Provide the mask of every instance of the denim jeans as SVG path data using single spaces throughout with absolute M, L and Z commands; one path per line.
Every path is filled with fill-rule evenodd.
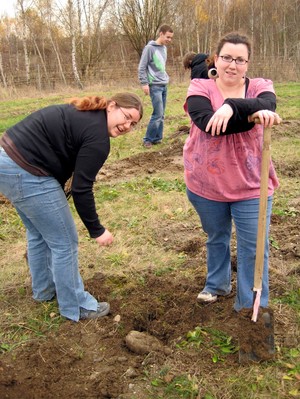
M 200 218 L 202 226 L 208 238 L 206 243 L 207 253 L 207 275 L 204 290 L 216 295 L 225 295 L 230 293 L 231 289 L 231 267 L 230 244 L 232 232 L 232 221 L 234 221 L 236 231 L 237 247 L 237 288 L 234 309 L 238 311 L 244 308 L 251 308 L 253 305 L 253 293 L 257 230 L 258 226 L 259 199 L 253 199 L 234 202 L 219 202 L 206 199 L 195 194 L 187 189 L 187 196 L 197 212 Z M 262 285 L 262 293 L 260 305 L 267 308 L 269 293 L 268 269 L 269 247 L 268 238 L 272 204 L 272 197 L 269 196 L 267 210 L 267 224 L 264 257 L 264 267 Z
M 0 146 L 0 192 L 9 199 L 16 209 L 26 228 L 28 259 L 32 280 L 33 298 L 38 301 L 44 301 L 52 299 L 56 295 L 61 315 L 75 321 L 79 321 L 80 307 L 90 310 L 97 310 L 97 301 L 92 295 L 85 291 L 78 267 L 78 238 L 76 228 L 64 191 L 56 179 L 52 177 L 34 176 L 23 169 L 7 156 L 4 150 Z
M 149 142 L 154 143 L 161 141 L 163 137 L 164 115 L 165 110 L 166 106 L 167 90 L 167 85 L 150 85 L 150 95 L 153 108 L 153 112 L 150 119 L 144 139 L 144 142 Z

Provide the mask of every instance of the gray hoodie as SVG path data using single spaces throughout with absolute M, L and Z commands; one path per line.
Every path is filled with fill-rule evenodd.
M 157 44 L 155 40 L 150 40 L 144 49 L 139 63 L 138 72 L 138 77 L 141 85 L 166 85 L 169 81 L 169 77 L 165 69 L 167 58 L 167 50 L 166 46 Z

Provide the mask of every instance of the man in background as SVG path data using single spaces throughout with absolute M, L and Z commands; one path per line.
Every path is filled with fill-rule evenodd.
M 170 78 L 166 72 L 167 50 L 166 46 L 170 44 L 174 35 L 172 28 L 167 25 L 162 25 L 159 30 L 158 39 L 149 41 L 143 50 L 138 69 L 138 77 L 145 95 L 150 95 L 152 104 L 153 110 L 147 129 L 146 134 L 143 140 L 143 145 L 147 148 L 151 148 L 153 144 L 157 144 L 161 143 L 163 136 L 164 115 L 165 111 L 167 94 L 167 86 Z

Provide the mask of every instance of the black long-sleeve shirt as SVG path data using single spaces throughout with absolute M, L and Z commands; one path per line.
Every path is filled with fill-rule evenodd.
M 46 107 L 33 113 L 9 129 L 1 140 L 1 144 L 8 154 L 18 163 L 14 155 L 14 148 L 20 154 L 22 162 L 18 164 L 34 174 L 54 176 L 63 187 L 73 172 L 72 195 L 77 212 L 88 230 L 91 237 L 95 238 L 103 234 L 105 229 L 101 224 L 97 215 L 93 191 L 93 185 L 97 174 L 107 158 L 110 150 L 110 143 L 107 125 L 106 110 L 88 111 L 78 111 L 73 105 L 63 104 Z
M 260 110 L 265 109 L 275 111 L 276 107 L 276 97 L 274 93 L 265 91 L 261 93 L 255 98 L 247 98 L 243 99 L 239 98 L 230 98 L 225 100 L 224 103 L 230 105 L 233 110 L 233 116 L 229 119 L 226 131 L 220 133 L 224 135 L 247 131 L 253 128 L 254 123 L 248 123 L 248 116 Z M 187 98 L 188 112 L 192 120 L 198 128 L 204 131 L 210 119 L 215 112 L 212 107 L 211 102 L 207 97 L 194 95 Z M 246 84 L 246 92 L 248 86 Z M 209 130 L 208 134 L 211 134 Z

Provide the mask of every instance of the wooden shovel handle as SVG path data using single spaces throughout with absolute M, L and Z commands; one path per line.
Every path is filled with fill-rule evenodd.
M 256 124 L 260 124 L 261 123 L 259 118 L 257 117 L 255 117 L 253 122 Z M 279 125 L 282 121 L 281 117 L 279 121 L 278 122 L 275 118 L 273 125 Z
M 267 205 L 268 199 L 268 190 L 269 170 L 271 150 L 271 128 L 266 128 L 265 127 L 263 137 L 262 161 L 261 168 L 261 177 L 260 194 L 259 207 L 258 226 L 256 248 L 255 272 L 254 275 L 254 291 L 261 290 L 262 288 L 262 281 L 264 265 L 264 257 L 266 234 Z

